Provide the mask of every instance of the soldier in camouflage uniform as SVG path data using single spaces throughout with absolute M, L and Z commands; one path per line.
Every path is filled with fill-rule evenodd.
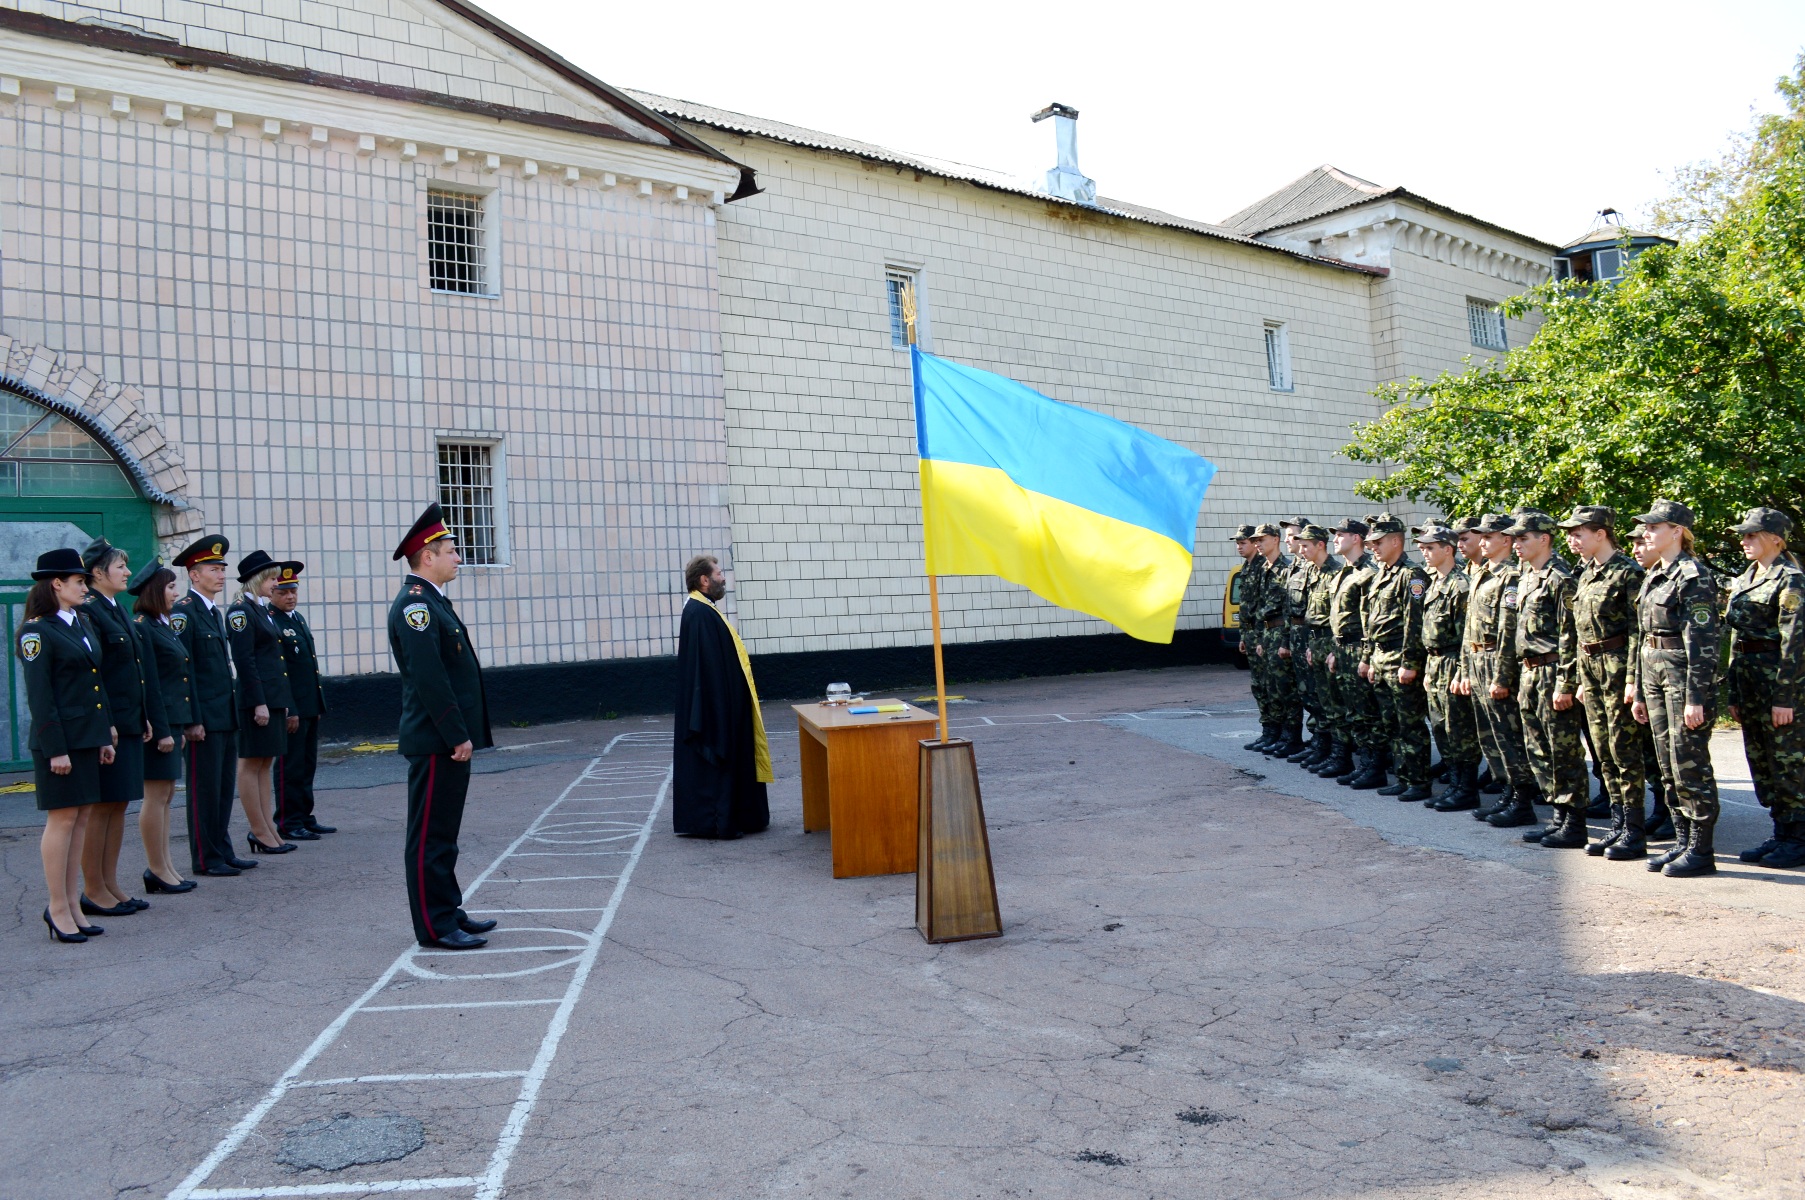
M 1374 765 L 1348 785 L 1356 789 L 1372 788 L 1409 803 L 1431 798 L 1428 710 L 1423 678 L 1426 656 L 1422 640 L 1423 602 L 1429 586 L 1425 572 L 1406 555 L 1405 523 L 1388 513 L 1378 515 L 1370 527 L 1375 555 L 1381 565 L 1365 602 L 1365 669 L 1381 719 L 1380 746 L 1375 746 Z M 1388 787 L 1380 749 L 1388 749 L 1400 780 Z
M 1327 735 L 1318 758 L 1304 763 L 1306 769 L 1320 775 L 1341 774 L 1327 769 L 1339 761 L 1351 768 L 1352 742 L 1338 687 L 1328 664 L 1337 647 L 1331 622 L 1334 599 L 1340 575 L 1348 567 L 1342 558 L 1328 552 L 1328 543 L 1333 535 L 1325 528 L 1313 525 L 1305 529 L 1305 544 L 1314 566 L 1305 612 L 1308 651 L 1306 661 L 1322 701 Z M 1320 542 L 1321 546 L 1311 547 L 1312 542 Z
M 1330 611 L 1331 631 L 1335 644 L 1328 660 L 1345 737 L 1335 756 L 1317 772 L 1345 784 L 1372 767 L 1380 730 L 1379 717 L 1371 685 L 1360 674 L 1365 634 L 1365 601 L 1380 566 L 1364 546 L 1368 523 L 1349 517 L 1336 525 L 1336 552 L 1347 564 L 1335 578 Z
M 1288 607 L 1291 660 L 1298 683 L 1300 697 L 1310 719 L 1311 741 L 1288 757 L 1288 761 L 1307 766 L 1321 762 L 1329 752 L 1333 739 L 1329 699 L 1323 670 L 1312 660 L 1309 612 L 1312 594 L 1322 589 L 1322 566 L 1329 560 L 1326 531 L 1307 521 L 1293 529 L 1291 543 L 1295 566 L 1290 577 L 1291 595 Z
M 1664 782 L 1669 788 L 1676 832 L 1674 848 L 1649 859 L 1649 868 L 1677 878 L 1715 873 L 1714 830 L 1720 806 L 1708 747 L 1717 699 L 1720 640 L 1716 581 L 1710 569 L 1691 554 L 1692 510 L 1677 501 L 1657 500 L 1640 520 L 1654 560 L 1637 598 L 1640 653 L 1634 663 L 1635 716 L 1651 725 Z
M 1270 737 L 1272 732 L 1269 722 L 1269 698 L 1266 691 L 1264 665 L 1260 655 L 1255 623 L 1252 617 L 1265 581 L 1265 559 L 1260 555 L 1255 533 L 1256 525 L 1244 524 L 1237 527 L 1233 536 L 1237 552 L 1244 562 L 1239 577 L 1239 607 L 1238 616 L 1240 627 L 1239 651 L 1248 662 L 1250 691 L 1259 711 L 1262 728 L 1261 737 L 1243 748 L 1253 750 Z
M 1742 861 L 1774 868 L 1805 866 L 1805 738 L 1795 717 L 1805 670 L 1805 575 L 1785 552 L 1793 521 L 1772 508 L 1755 508 L 1732 531 L 1740 535 L 1744 554 L 1752 563 L 1730 586 L 1725 621 L 1735 631 L 1726 683 L 1731 716 L 1740 722 L 1757 800 L 1770 810 L 1775 836 L 1738 856 Z
M 1463 811 L 1479 804 L 1476 777 L 1480 755 L 1471 698 L 1456 691 L 1465 630 L 1469 585 L 1468 573 L 1456 563 L 1457 533 L 1449 526 L 1429 522 L 1415 530 L 1415 536 L 1429 573 L 1430 583 L 1424 599 L 1423 638 L 1426 657 L 1424 685 L 1431 730 L 1447 769 L 1448 790 L 1428 806 L 1440 812 Z
M 1263 707 L 1262 723 L 1271 725 L 1271 732 L 1253 747 L 1263 753 L 1273 754 L 1289 742 L 1301 726 L 1302 715 L 1298 700 L 1295 677 L 1289 661 L 1289 639 L 1287 617 L 1288 591 L 1285 583 L 1294 561 L 1282 552 L 1280 531 L 1276 525 L 1268 523 L 1256 526 L 1255 539 L 1264 568 L 1258 598 L 1251 611 L 1252 620 L 1243 619 L 1244 630 L 1251 628 L 1256 638 L 1255 654 L 1262 665 L 1267 702 Z M 1243 614 L 1250 612 L 1244 604 Z
M 1592 749 L 1610 805 L 1612 825 L 1605 837 L 1587 846 L 1587 853 L 1617 861 L 1646 857 L 1644 727 L 1634 720 L 1628 689 L 1631 659 L 1637 653 L 1635 600 L 1646 572 L 1617 547 L 1613 530 L 1616 513 L 1606 506 L 1578 506 L 1560 526 L 1567 531 L 1568 546 L 1581 566 L 1573 607 L 1578 654 L 1578 697 L 1584 709 Z
M 1646 840 L 1652 842 L 1672 838 L 1675 832 L 1671 819 L 1671 797 L 1664 781 L 1651 726 L 1639 723 L 1645 775 L 1648 789 L 1653 797 L 1653 808 L 1646 822 Z M 1638 522 L 1632 529 L 1629 540 L 1628 552 L 1645 573 L 1659 561 L 1651 548 L 1642 525 Z M 1639 648 L 1639 638 L 1629 663 L 1632 684 Z
M 1584 814 L 1591 800 L 1582 735 L 1583 710 L 1575 703 L 1578 673 L 1573 601 L 1577 585 L 1573 570 L 1554 551 L 1554 536 L 1559 527 L 1552 515 L 1536 510 L 1520 510 L 1510 531 L 1520 565 L 1515 651 L 1520 675 L 1518 702 L 1524 728 L 1526 753 L 1541 793 L 1555 810 L 1546 828 L 1527 832 L 1523 838 L 1552 849 L 1584 848 L 1589 836 Z
M 1456 534 L 1459 568 L 1466 574 L 1469 603 L 1473 588 L 1485 571 L 1485 557 L 1483 549 L 1483 536 L 1478 529 L 1483 517 L 1473 516 L 1456 519 L 1450 526 Z M 1501 777 L 1494 777 L 1489 763 L 1483 751 L 1482 732 L 1483 722 L 1476 703 L 1463 682 L 1460 693 L 1468 700 L 1473 723 L 1473 740 L 1481 749 L 1478 778 L 1479 791 L 1483 796 L 1501 793 L 1503 786 Z M 1459 657 L 1463 660 L 1466 650 L 1464 640 Z M 1457 678 L 1463 679 L 1457 662 Z
M 1297 532 L 1310 522 L 1305 518 L 1295 517 L 1282 520 L 1279 524 L 1283 553 L 1278 561 L 1284 566 L 1274 566 L 1274 579 L 1284 594 L 1278 613 L 1278 624 L 1270 633 L 1276 656 L 1275 668 L 1281 671 L 1289 687 L 1283 736 L 1264 751 L 1269 756 L 1287 759 L 1308 754 L 1309 748 L 1302 735 L 1305 711 L 1315 712 L 1301 653 L 1297 645 L 1310 568 L 1309 562 L 1297 553 Z
M 1522 724 L 1516 698 L 1518 667 L 1514 652 L 1518 581 L 1516 568 L 1511 561 L 1512 543 L 1506 532 L 1513 524 L 1510 517 L 1487 513 L 1478 526 L 1484 560 L 1473 580 L 1469 595 L 1466 647 L 1462 657 L 1460 689 L 1472 698 L 1477 716 L 1480 745 L 1495 777 L 1505 785 L 1496 802 L 1473 810 L 1474 817 L 1503 826 L 1525 824 L 1534 818 L 1521 816 L 1521 809 L 1532 802 L 1534 789 L 1524 747 Z M 1516 815 L 1492 821 L 1508 811 Z

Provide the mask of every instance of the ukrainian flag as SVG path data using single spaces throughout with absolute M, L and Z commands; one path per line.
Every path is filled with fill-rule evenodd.
M 1052 400 L 1013 380 L 928 355 L 914 347 L 913 369 L 928 575 L 998 575 L 1055 604 L 1097 617 L 1144 641 L 1169 643 L 1192 570 L 1196 516 L 1216 467 L 1200 455 L 1112 418 Z

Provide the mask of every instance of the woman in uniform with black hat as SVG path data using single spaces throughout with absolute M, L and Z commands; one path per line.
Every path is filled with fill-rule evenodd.
M 146 663 L 157 673 L 161 703 L 160 710 L 148 714 L 156 738 L 146 749 L 144 771 L 144 800 L 140 813 L 140 830 L 148 867 L 142 877 L 147 892 L 179 894 L 196 889 L 196 882 L 183 878 L 169 853 L 168 834 L 169 809 L 175 785 L 182 775 L 184 730 L 196 721 L 192 700 L 189 657 L 185 644 L 170 624 L 169 611 L 183 593 L 174 571 L 155 559 L 135 575 L 126 590 L 135 597 L 136 629 L 145 645 Z
M 240 801 L 251 828 L 247 841 L 253 854 L 277 854 L 295 851 L 296 844 L 282 839 L 273 822 L 272 769 L 274 760 L 287 752 L 287 711 L 293 705 L 282 649 L 282 636 L 269 612 L 270 594 L 281 573 L 280 565 L 262 550 L 255 550 L 238 563 L 242 595 L 226 612 L 228 633 L 239 687 L 238 786 Z
M 42 915 L 52 940 L 81 943 L 105 930 L 83 924 L 78 908 L 82 846 L 91 807 L 101 800 L 100 767 L 113 761 L 114 730 L 101 682 L 101 642 L 79 611 L 86 594 L 86 572 L 78 551 L 60 548 L 39 556 L 15 648 L 23 667 L 31 724 L 30 745 L 34 766 L 37 805 L 47 816 L 40 848 L 50 900 Z

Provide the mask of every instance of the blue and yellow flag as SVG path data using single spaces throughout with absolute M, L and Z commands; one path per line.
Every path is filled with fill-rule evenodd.
M 1196 515 L 1216 467 L 1195 453 L 1112 418 L 1053 400 L 1013 380 L 929 355 L 913 348 L 914 385 L 928 575 L 999 575 L 1058 605 L 1100 618 L 1141 640 L 1169 643 L 1192 570 Z

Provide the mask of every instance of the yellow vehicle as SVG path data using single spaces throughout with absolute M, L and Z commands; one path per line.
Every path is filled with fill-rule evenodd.
M 1241 593 L 1241 576 L 1244 566 L 1238 564 L 1229 573 L 1225 587 L 1221 638 L 1225 647 L 1230 647 L 1234 663 L 1241 669 L 1248 669 L 1248 659 L 1238 648 L 1242 636 L 1240 619 Z

